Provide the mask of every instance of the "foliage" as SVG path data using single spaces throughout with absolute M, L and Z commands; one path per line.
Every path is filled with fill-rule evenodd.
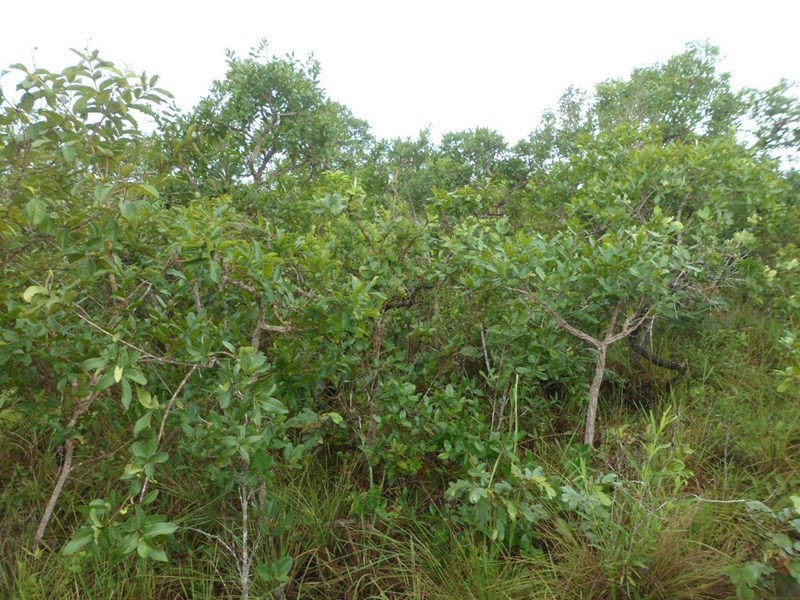
M 750 599 L 755 598 L 755 590 L 759 588 L 770 593 L 786 593 L 781 590 L 800 589 L 800 497 L 790 496 L 791 505 L 783 510 L 773 510 L 757 500 L 746 503 L 747 512 L 756 527 L 762 540 L 762 554 L 759 560 L 753 560 L 742 566 L 731 570 L 730 575 L 731 579 L 736 586 L 737 598 Z
M 266 56 L 263 44 L 246 58 L 229 55 L 227 73 L 189 114 L 179 114 L 154 78 L 128 73 L 88 51 L 60 73 L 14 65 L 21 82 L 0 113 L 0 426 L 4 456 L 0 514 L 9 542 L 0 542 L 3 590 L 18 596 L 71 595 L 138 597 L 294 596 L 477 597 L 717 598 L 787 589 L 796 568 L 796 511 L 767 509 L 796 485 L 796 439 L 790 426 L 797 398 L 797 174 L 786 157 L 796 150 L 796 103 L 786 82 L 766 91 L 734 91 L 711 45 L 692 45 L 670 61 L 597 86 L 593 95 L 571 88 L 527 140 L 511 145 L 490 128 L 375 142 L 364 123 L 324 94 L 316 61 Z
M 292 57 L 264 59 L 267 46 L 265 41 L 246 58 L 240 58 L 231 52 L 228 56 L 228 71 L 225 78 L 214 83 L 208 96 L 199 103 L 178 132 L 191 137 L 192 143 L 186 147 L 190 155 L 183 173 L 198 186 L 198 191 L 229 192 L 235 183 L 247 181 L 257 188 L 274 186 L 280 175 L 291 173 L 295 178 L 312 176 L 323 171 L 352 166 L 361 162 L 360 153 L 369 139 L 366 124 L 354 118 L 346 108 L 326 98 L 318 80 L 320 65 L 312 59 L 302 62 Z

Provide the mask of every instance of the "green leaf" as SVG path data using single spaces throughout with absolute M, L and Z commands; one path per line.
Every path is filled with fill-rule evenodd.
M 94 196 L 96 201 L 98 205 L 104 204 L 109 194 L 113 188 L 113 184 L 106 183 L 105 184 L 101 184 L 95 187 L 94 192 Z M 103 148 L 97 147 L 96 149 L 102 153 Z
M 151 490 L 142 500 L 140 504 L 146 506 L 153 503 L 158 495 L 159 491 L 157 489 Z
M 128 410 L 131 402 L 132 396 L 132 391 L 130 383 L 127 379 L 121 379 L 121 402 L 125 410 Z
M 138 441 L 132 444 L 130 449 L 133 455 L 139 458 L 146 460 L 153 456 L 157 450 L 158 440 L 154 434 L 148 441 Z
M 149 184 L 136 184 L 136 189 L 137 189 L 156 199 L 160 197 L 158 190 L 153 186 Z
M 148 558 L 155 549 L 144 539 L 142 537 L 138 542 L 137 547 L 137 551 L 138 555 L 142 558 Z
M 163 535 L 169 535 L 175 532 L 179 527 L 177 524 L 169 522 L 157 522 L 146 524 L 142 529 L 142 536 L 148 538 L 154 538 Z
M 281 581 L 287 580 L 292 567 L 293 561 L 292 557 L 288 556 L 284 556 L 273 563 L 273 569 L 277 577 Z
M 29 222 L 33 225 L 38 225 L 47 217 L 47 206 L 40 198 L 31 198 L 26 205 L 26 212 Z
M 215 260 L 211 260 L 209 266 L 209 274 L 212 281 L 217 284 L 219 283 L 221 274 L 221 270 L 220 263 Z
M 75 159 L 77 154 L 75 149 L 73 145 L 69 144 L 62 145 L 62 154 L 64 158 L 67 163 L 72 163 Z
M 19 103 L 19 107 L 22 112 L 26 113 L 30 113 L 33 108 L 35 100 L 35 96 L 32 94 L 27 92 L 22 95 Z
M 47 294 L 48 290 L 41 286 L 34 285 L 27 288 L 23 293 L 23 300 L 29 304 L 35 296 L 41 294 Z
M 324 420 L 328 419 L 334 423 L 334 424 L 339 425 L 343 423 L 343 417 L 337 412 L 330 412 L 322 414 L 320 418 Z
M 139 213 L 139 209 L 138 205 L 134 202 L 120 202 L 120 214 L 123 218 L 132 223 L 136 223 Z
M 63 554 L 68 555 L 74 554 L 79 551 L 87 545 L 93 540 L 94 534 L 92 527 L 83 527 L 78 530 L 73 538 L 63 549 Z
M 289 412 L 285 405 L 279 400 L 275 398 L 270 397 L 260 401 L 259 403 L 263 410 L 269 413 L 276 414 L 285 414 Z
M 129 367 L 125 369 L 124 377 L 140 385 L 147 385 L 147 380 L 141 371 L 137 369 Z
M 762 576 L 763 575 L 768 572 L 769 568 L 767 565 L 756 561 L 752 561 L 743 567 L 741 571 L 743 582 L 749 587 L 754 587 Z
M 773 534 L 772 539 L 772 543 L 781 549 L 790 554 L 793 552 L 793 546 L 792 541 L 789 536 L 784 533 L 778 533 Z
M 150 427 L 150 424 L 152 416 L 152 411 L 148 411 L 141 417 L 136 421 L 134 428 L 134 436 L 136 437 L 144 430 Z
M 137 388 L 137 399 L 140 405 L 142 405 L 144 408 L 153 410 L 158 408 L 159 404 L 157 400 L 151 396 L 151 394 L 146 389 L 142 388 Z
M 484 488 L 477 488 L 477 487 L 470 490 L 469 495 L 469 503 L 475 504 L 482 498 L 487 498 L 488 496 L 487 490 Z
M 767 513 L 769 513 L 772 511 L 765 504 L 759 501 L 749 501 L 745 503 L 745 507 L 749 510 Z
M 164 550 L 160 548 L 153 547 L 150 552 L 149 557 L 153 560 L 160 562 L 168 562 L 167 556 Z
M 133 532 L 124 537 L 121 541 L 118 547 L 118 551 L 123 555 L 128 555 L 132 553 L 138 547 L 139 537 L 136 532 Z
M 114 385 L 115 381 L 115 376 L 114 371 L 109 370 L 104 372 L 97 384 L 96 389 L 100 391 L 104 390 Z
M 147 446 L 145 443 L 136 441 L 131 447 L 131 451 L 133 455 L 140 458 L 145 459 L 149 458 L 150 455 L 147 451 Z
M 156 452 L 150 459 L 150 463 L 155 464 L 159 464 L 167 462 L 169 459 L 169 454 L 165 452 Z
M 99 357 L 84 360 L 81 364 L 81 368 L 85 371 L 94 371 L 99 369 L 103 369 L 107 364 L 108 361 L 105 358 Z
M 595 490 L 594 493 L 595 497 L 597 498 L 601 505 L 607 507 L 611 506 L 613 502 L 610 496 L 603 492 L 599 490 Z

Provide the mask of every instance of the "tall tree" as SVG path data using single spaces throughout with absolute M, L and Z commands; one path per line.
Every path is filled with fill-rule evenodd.
M 350 167 L 364 159 L 366 150 L 371 141 L 367 124 L 355 118 L 347 108 L 329 99 L 319 82 L 320 66 L 316 60 L 300 61 L 293 56 L 265 58 L 266 44 L 262 43 L 245 58 L 228 53 L 228 70 L 224 79 L 214 82 L 210 92 L 185 119 L 185 128 L 193 127 L 196 132 L 192 168 L 194 178 L 216 191 L 229 190 L 235 182 L 249 182 L 257 189 L 273 187 L 280 176 L 289 173 L 309 177 L 326 170 Z

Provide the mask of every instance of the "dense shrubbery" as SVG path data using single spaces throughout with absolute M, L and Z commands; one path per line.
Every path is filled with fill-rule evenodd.
M 4 533 L 2 589 L 14 597 L 408 597 L 723 598 L 796 593 L 799 577 L 797 403 L 798 180 L 790 159 L 797 150 L 800 107 L 785 83 L 765 92 L 732 90 L 711 46 L 692 46 L 665 64 L 635 71 L 629 80 L 601 83 L 593 96 L 571 89 L 529 138 L 512 147 L 486 129 L 447 134 L 437 146 L 424 133 L 416 140 L 374 141 L 365 124 L 325 96 L 316 79 L 320 67 L 290 58 L 230 57 L 228 74 L 190 114 L 175 112 L 155 79 L 121 71 L 92 52 L 61 73 L 12 66 L 21 81 L 0 115 L 0 262 L 0 428 L 4 455 L 0 515 Z M 153 119 L 154 132 L 142 132 L 140 117 Z

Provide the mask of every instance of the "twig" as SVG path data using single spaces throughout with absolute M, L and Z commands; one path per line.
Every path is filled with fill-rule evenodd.
M 180 361 L 165 357 L 161 357 L 154 355 L 139 347 L 121 338 L 117 338 L 120 343 L 138 352 L 146 359 L 153 361 L 180 366 L 193 367 L 197 365 Z M 102 327 L 93 322 L 84 309 L 78 303 L 72 303 L 76 310 L 77 316 L 93 328 L 111 338 L 118 337 Z
M 487 371 L 487 375 L 492 371 L 489 358 L 486 340 L 485 329 L 483 322 L 480 322 L 480 330 L 482 347 L 485 364 Z
M 696 494 L 691 494 L 690 496 L 702 502 L 710 503 L 725 504 L 740 504 L 750 502 L 752 500 L 744 499 L 720 500 L 714 499 L 710 499 L 704 498 Z
M 160 425 L 157 438 L 157 449 L 161 442 L 164 434 L 164 433 L 168 416 L 180 392 L 192 375 L 199 367 L 196 363 L 185 376 L 172 395 L 165 409 Z M 141 503 L 146 493 L 150 478 L 146 476 L 139 494 L 138 501 Z
M 203 535 L 219 544 L 230 554 L 232 558 L 236 559 L 237 555 L 236 551 L 219 536 L 214 534 L 209 533 L 200 529 L 192 527 L 184 527 L 183 530 L 194 532 Z

